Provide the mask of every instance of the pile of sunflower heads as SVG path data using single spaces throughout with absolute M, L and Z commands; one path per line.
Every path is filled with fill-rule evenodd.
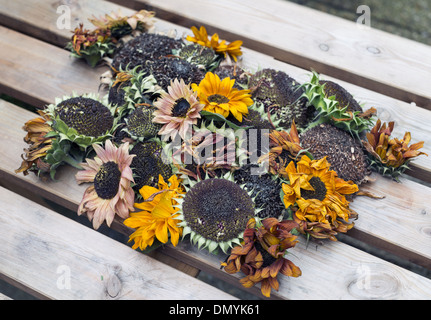
M 73 56 L 87 61 L 90 66 L 108 62 L 112 69 L 101 78 L 108 93 L 101 98 L 93 93 L 63 97 L 39 111 L 39 117 L 25 123 L 25 142 L 29 144 L 18 172 L 33 172 L 43 179 L 54 179 L 59 166 L 70 165 L 77 168 L 76 181 L 87 186 L 78 209 L 78 215 L 86 214 L 96 230 L 105 222 L 109 227 L 116 218 L 134 231 L 129 235 L 135 249 L 145 250 L 158 245 L 170 243 L 174 246 L 186 238 L 203 250 L 227 255 L 222 266 L 227 273 L 242 272 L 245 276 L 239 281 L 247 288 L 261 282 L 262 295 L 270 296 L 271 289 L 278 290 L 278 273 L 296 278 L 301 275 L 301 269 L 288 259 L 288 250 L 302 239 L 337 240 L 336 235 L 350 230 L 358 216 L 349 206 L 372 171 L 397 179 L 408 167 L 409 161 L 422 154 L 423 141 L 409 145 L 411 137 L 408 131 L 402 139 L 391 138 L 394 122 L 386 124 L 376 119 L 376 109 L 364 110 L 351 94 L 335 82 L 320 79 L 319 74 L 312 72 L 309 81 L 302 84 L 282 71 L 266 68 L 254 72 L 241 67 L 242 41 L 228 42 L 219 38 L 218 34 L 209 35 L 204 27 L 191 27 L 191 34 L 182 38 L 152 32 L 154 12 L 141 11 L 129 18 L 114 14 L 89 20 L 97 27 L 93 30 L 76 29 L 68 46 Z

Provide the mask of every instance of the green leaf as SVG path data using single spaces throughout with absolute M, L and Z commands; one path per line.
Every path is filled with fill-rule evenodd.
M 235 130 L 239 130 L 241 129 L 245 130 L 253 127 L 251 126 L 239 126 L 228 120 L 222 115 L 217 113 L 213 113 L 205 110 L 203 110 L 199 113 L 207 119 L 210 120 L 212 120 L 220 122 L 224 122 L 230 127 Z

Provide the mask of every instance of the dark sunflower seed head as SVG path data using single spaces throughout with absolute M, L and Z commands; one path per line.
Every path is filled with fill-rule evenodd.
M 137 143 L 129 153 L 137 155 L 133 159 L 131 165 L 132 171 L 134 175 L 135 184 L 133 188 L 137 193 L 141 187 L 147 185 L 157 187 L 159 179 L 160 174 L 166 182 L 172 175 L 172 169 L 166 158 L 162 148 L 157 142 L 153 141 L 147 141 L 149 142 Z
M 246 191 L 234 182 L 224 179 L 213 178 L 200 181 L 187 192 L 183 204 L 183 213 L 184 219 L 189 227 L 196 233 L 207 239 L 218 242 L 228 241 L 237 238 L 244 230 L 249 219 L 253 217 L 255 212 L 253 201 Z
M 139 106 L 127 117 L 127 129 L 131 135 L 138 137 L 152 137 L 156 136 L 160 129 L 162 125 L 157 124 L 152 121 L 154 117 L 153 112 L 155 111 L 155 107 L 145 107 Z
M 85 136 L 98 137 L 105 134 L 112 129 L 114 122 L 114 118 L 109 108 L 98 101 L 90 98 L 80 97 L 75 97 L 63 101 L 58 104 L 55 109 L 55 115 L 59 117 L 65 124 L 74 129 L 80 134 Z

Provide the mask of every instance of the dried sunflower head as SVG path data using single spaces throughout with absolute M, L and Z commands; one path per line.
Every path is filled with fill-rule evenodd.
M 199 44 L 199 45 L 211 48 L 216 52 L 224 56 L 224 58 L 231 57 L 235 62 L 239 59 L 237 58 L 242 55 L 241 46 L 243 42 L 239 40 L 234 41 L 228 44 L 227 45 L 226 40 L 220 40 L 217 33 L 213 34 L 210 39 L 205 27 L 201 26 L 198 30 L 194 25 L 191 29 L 194 35 L 195 36 L 187 36 L 186 40 Z
M 147 63 L 147 72 L 153 76 L 156 80 L 158 85 L 164 90 L 168 90 L 167 89 L 173 79 L 183 80 L 186 84 L 195 83 L 199 83 L 203 79 L 205 75 L 205 71 L 201 69 L 195 65 L 191 63 L 186 60 L 173 56 L 165 56 Z
M 45 110 L 50 119 L 53 129 L 59 133 L 61 140 L 69 140 L 83 149 L 86 149 L 94 143 L 100 143 L 111 137 L 116 127 L 117 119 L 114 115 L 116 110 L 104 101 L 100 100 L 93 94 L 80 96 L 64 97 L 61 99 L 56 99 L 55 103 L 47 106 Z
M 300 141 L 294 120 L 291 126 L 290 132 L 285 131 L 271 130 L 269 134 L 269 151 L 265 154 L 260 157 L 259 160 L 260 163 L 268 163 L 269 172 L 275 175 L 285 175 L 285 168 L 288 162 L 295 160 L 300 153 L 303 149 L 301 146 Z
M 257 209 L 257 217 L 262 219 L 270 217 L 281 218 L 284 214 L 284 206 L 281 200 L 280 195 L 281 182 L 271 174 L 263 172 L 259 173 L 258 165 L 254 164 L 247 164 L 234 171 L 234 181 L 243 187 L 242 188 L 250 192 L 252 197 L 254 197 L 254 201 Z
M 123 130 L 127 132 L 132 139 L 136 141 L 142 141 L 146 139 L 152 138 L 157 136 L 160 129 L 161 129 L 161 125 L 153 122 L 154 116 L 154 112 L 156 108 L 152 106 L 137 106 L 134 111 L 133 111 L 126 117 L 125 121 L 126 125 Z
M 242 244 L 233 248 L 230 255 L 225 262 L 221 264 L 225 271 L 230 274 L 242 271 L 246 276 L 239 281 L 244 287 L 249 288 L 261 282 L 261 291 L 264 296 L 270 297 L 271 289 L 278 291 L 279 287 L 279 283 L 277 277 L 279 273 L 292 277 L 299 277 L 302 273 L 300 269 L 291 261 L 286 258 L 288 249 L 294 247 L 298 241 L 296 236 L 291 233 L 292 229 L 296 227 L 295 221 L 280 221 L 274 218 L 268 218 L 263 220 L 257 219 L 252 219 L 248 222 L 246 230 L 244 232 L 244 240 Z
M 265 111 L 275 115 L 280 121 L 279 126 L 288 128 L 294 120 L 298 127 L 303 128 L 312 120 L 313 113 L 313 109 L 308 106 L 306 99 L 302 97 L 303 91 L 298 82 L 282 71 L 267 68 L 257 72 L 250 76 L 248 85 L 252 93 L 253 101 L 260 102 L 264 105 Z
M 344 88 L 338 84 L 332 81 L 326 80 L 320 80 L 318 84 L 322 85 L 324 93 L 327 98 L 334 96 L 336 101 L 339 103 L 339 108 L 347 108 L 346 111 L 351 112 L 363 112 L 363 109 L 350 93 Z
M 116 112 L 119 118 L 123 119 L 138 106 L 146 105 L 150 105 L 152 101 L 163 91 L 161 87 L 157 85 L 157 81 L 152 75 L 148 75 L 146 71 L 138 66 L 132 69 L 118 70 L 112 68 L 113 72 L 108 71 L 103 74 L 101 78 L 101 85 L 106 85 L 109 87 L 108 98 L 108 102 L 112 105 L 116 107 Z
M 160 174 L 167 181 L 172 175 L 172 169 L 165 156 L 162 146 L 157 141 L 147 141 L 145 142 L 140 142 L 134 145 L 130 152 L 131 155 L 136 155 L 133 159 L 131 166 L 133 172 L 135 183 L 133 187 L 135 193 L 138 193 L 139 189 L 146 185 L 156 187 L 159 180 Z
M 371 172 L 368 169 L 369 165 L 361 144 L 348 133 L 328 123 L 324 123 L 316 126 L 304 132 L 300 136 L 300 142 L 302 147 L 312 154 L 314 158 L 318 159 L 326 157 L 331 165 L 331 169 L 337 172 L 338 176 L 346 181 L 350 180 L 357 184 L 364 182 Z
M 198 44 L 189 44 L 183 46 L 180 50 L 176 51 L 174 50 L 173 54 L 200 68 L 207 71 L 210 71 L 216 67 L 217 67 L 220 61 L 220 56 L 211 48 L 205 47 Z
M 215 68 L 213 72 L 218 75 L 221 79 L 228 77 L 235 80 L 234 88 L 236 88 L 240 90 L 243 89 L 248 89 L 248 85 L 250 74 L 250 73 L 245 70 L 237 65 L 238 64 L 221 64 Z
M 286 208 L 292 211 L 294 220 L 299 224 L 297 230 L 303 233 L 319 239 L 327 238 L 336 241 L 335 235 L 339 232 L 345 232 L 353 227 L 353 224 L 350 220 L 357 217 L 357 213 L 350 209 L 346 196 L 354 193 L 358 191 L 357 185 L 350 181 L 347 182 L 337 176 L 336 172 L 329 169 L 331 165 L 327 162 L 326 157 L 318 160 L 312 160 L 304 155 L 296 165 L 293 161 L 285 168 L 289 183 L 282 184 L 283 200 Z
M 122 15 L 120 11 L 116 12 L 112 12 L 110 15 L 106 14 L 102 17 L 98 18 L 93 15 L 89 20 L 93 25 L 102 30 L 109 30 L 112 37 L 116 39 L 119 39 L 126 35 L 128 35 L 135 31 L 143 32 L 149 30 L 153 28 L 154 22 L 153 18 L 155 15 L 155 13 L 151 11 L 141 10 L 137 12 L 130 16 L 126 16 Z
M 29 145 L 29 149 L 24 149 L 25 152 L 22 156 L 22 162 L 20 167 L 14 171 L 17 173 L 23 172 L 25 176 L 31 171 L 44 179 L 47 174 L 51 180 L 55 178 L 56 169 L 62 164 L 67 163 L 73 166 L 80 168 L 79 164 L 82 159 L 82 155 L 78 152 L 74 152 L 71 142 L 67 140 L 60 140 L 59 134 L 54 130 L 50 124 L 50 117 L 43 111 L 39 110 L 40 117 L 27 121 L 23 128 L 27 133 L 23 140 Z
M 179 171 L 188 175 L 195 180 L 202 179 L 205 175 L 214 176 L 220 176 L 220 174 L 242 165 L 246 163 L 248 158 L 246 151 L 243 147 L 243 135 L 224 125 L 220 128 L 215 126 L 213 121 L 209 124 L 201 122 L 200 126 L 193 126 L 193 135 L 189 138 L 181 141 L 175 140 L 166 145 L 165 149 L 170 156 L 174 165 Z
M 209 178 L 199 181 L 194 181 L 190 180 L 190 187 L 186 186 L 186 193 L 183 198 L 178 199 L 180 211 L 179 212 L 184 235 L 190 234 L 191 241 L 199 247 L 207 248 L 211 253 L 220 247 L 225 252 L 235 244 L 240 244 L 245 227 L 248 221 L 255 216 L 255 205 L 251 196 L 239 185 L 232 181 L 231 173 L 229 173 L 222 178 Z
M 81 25 L 75 29 L 71 40 L 65 47 L 71 51 L 71 55 L 77 58 L 84 58 L 90 66 L 95 67 L 100 60 L 105 56 L 108 56 L 113 54 L 116 48 L 115 44 L 112 40 L 109 30 L 98 29 L 92 30 L 83 29 L 83 24 L 79 24 Z
M 316 119 L 317 123 L 327 122 L 350 133 L 354 136 L 359 138 L 362 132 L 369 129 L 372 124 L 371 118 L 377 112 L 373 107 L 363 112 L 358 104 L 346 90 L 337 84 L 327 81 L 321 81 L 317 73 L 313 72 L 311 80 L 301 85 L 304 90 L 303 97 L 307 98 L 310 104 L 314 106 L 318 112 Z
M 183 44 L 183 40 L 176 39 L 163 35 L 151 33 L 143 33 L 129 41 L 114 55 L 112 65 L 117 70 L 133 69 L 139 65 L 138 71 L 141 71 L 147 61 L 153 61 L 165 56 L 171 55 L 174 49 L 180 49 Z
M 366 134 L 367 140 L 362 142 L 370 157 L 371 167 L 382 175 L 389 176 L 397 180 L 398 178 L 408 167 L 409 162 L 419 155 L 428 155 L 417 150 L 423 147 L 424 143 L 423 141 L 408 146 L 411 140 L 411 136 L 410 132 L 406 132 L 403 139 L 391 138 L 391 136 L 394 126 L 394 122 L 384 123 L 382 124 L 380 119 L 378 119 L 374 127 Z

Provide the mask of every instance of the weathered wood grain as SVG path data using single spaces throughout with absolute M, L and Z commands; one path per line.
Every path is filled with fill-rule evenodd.
M 154 8 L 160 18 L 188 27 L 195 25 L 205 25 L 210 33 L 218 32 L 221 38 L 231 41 L 242 39 L 245 46 L 302 68 L 315 70 L 407 102 L 413 102 L 422 107 L 431 109 L 431 96 L 426 79 L 431 78 L 431 48 L 426 45 L 372 28 L 359 27 L 356 23 L 283 0 L 262 1 L 258 0 L 241 1 L 224 0 L 215 2 L 210 0 L 187 0 L 183 1 L 169 0 L 162 1 L 152 0 L 131 0 L 125 1 L 113 0 L 115 2 L 135 8 L 149 7 Z
M 302 238 L 300 243 L 289 251 L 288 258 L 301 268 L 302 276 L 295 278 L 286 277 L 282 275 L 278 277 L 280 287 L 278 292 L 273 292 L 274 297 L 293 300 L 310 299 L 336 300 L 371 299 L 385 299 L 389 300 L 400 299 L 422 299 L 426 300 L 431 298 L 430 280 L 399 267 L 359 250 L 339 242 L 326 242 L 322 245 L 311 244 L 307 246 Z M 220 262 L 226 259 L 224 255 L 215 256 L 197 248 L 189 243 L 182 241 L 176 249 L 170 246 L 163 249 L 168 254 L 179 259 L 185 259 L 189 263 L 197 266 L 201 265 L 212 266 L 206 271 L 217 275 Z M 237 279 L 243 277 L 241 273 L 233 275 Z
M 230 300 L 234 297 L 218 289 L 140 253 L 127 246 L 32 202 L 4 188 L 0 188 L 0 197 L 2 205 L 0 209 L 0 232 L 2 236 L 2 245 L 0 249 L 0 275 L 27 288 L 34 294 L 50 299 L 141 299 L 162 300 L 203 299 Z
M 87 20 L 94 16 L 98 18 L 107 14 L 120 11 L 123 15 L 131 15 L 137 11 L 108 1 L 74 0 L 48 0 L 44 1 L 30 0 L 25 1 L 19 0 L 14 0 L 0 3 L 0 20 L 3 25 L 46 42 L 50 43 L 63 48 L 71 38 L 74 30 L 81 22 L 87 30 L 95 27 Z M 166 22 L 167 29 L 157 31 L 167 31 L 173 27 L 169 22 Z M 64 24 L 66 18 L 70 24 L 69 28 Z M 155 16 L 154 21 L 161 20 Z M 64 11 L 65 7 L 68 12 Z
M 50 45 L 41 45 L 43 42 L 6 28 L 0 26 L 1 40 L 0 71 L 3 75 L 0 84 L 0 91 L 37 107 L 42 107 L 47 103 L 52 103 L 56 97 L 71 95 L 72 90 L 79 94 L 98 91 L 100 74 L 108 68 L 99 68 L 90 73 L 86 73 L 88 66 L 80 61 L 75 61 L 69 57 L 66 51 Z

